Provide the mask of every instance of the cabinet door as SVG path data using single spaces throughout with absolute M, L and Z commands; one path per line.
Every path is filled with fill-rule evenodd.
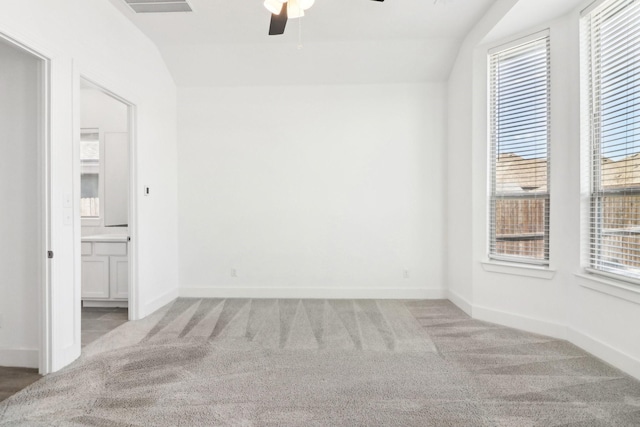
M 110 256 L 110 285 L 111 293 L 110 295 L 111 299 L 127 299 L 128 297 L 129 280 L 128 261 L 128 256 Z
M 109 257 L 105 256 L 84 256 L 82 259 L 82 298 L 93 299 L 109 299 Z

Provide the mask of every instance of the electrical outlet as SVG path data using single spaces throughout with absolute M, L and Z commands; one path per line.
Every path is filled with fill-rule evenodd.
M 408 279 L 409 277 L 409 270 L 403 270 L 403 275 L 404 279 Z
M 237 274 L 237 270 L 234 268 L 232 268 L 230 272 L 231 277 L 238 277 Z

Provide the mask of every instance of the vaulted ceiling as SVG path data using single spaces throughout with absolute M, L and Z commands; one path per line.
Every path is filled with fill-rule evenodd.
M 358 84 L 439 81 L 447 78 L 461 41 L 494 0 L 419 0 L 388 0 L 381 2 L 366 0 L 317 0 L 302 19 L 289 20 L 285 34 L 281 36 L 267 36 L 270 14 L 263 6 L 261 0 L 188 0 L 194 11 L 190 13 L 135 14 L 122 0 L 108 0 L 156 43 L 178 86 L 233 86 L 299 84 Z

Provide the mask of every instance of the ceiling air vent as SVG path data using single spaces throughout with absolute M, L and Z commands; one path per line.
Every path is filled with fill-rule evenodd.
M 137 13 L 156 13 L 179 12 L 192 12 L 192 9 L 186 0 L 123 0 Z

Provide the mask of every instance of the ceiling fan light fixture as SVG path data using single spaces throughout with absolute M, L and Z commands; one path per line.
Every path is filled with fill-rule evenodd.
M 297 0 L 288 0 L 287 3 L 287 9 L 288 17 L 289 19 L 298 18 L 304 16 L 304 11 L 300 4 L 301 3 Z
M 265 0 L 264 3 L 265 8 L 275 15 L 279 15 L 281 13 L 283 6 L 284 1 L 276 0 Z

